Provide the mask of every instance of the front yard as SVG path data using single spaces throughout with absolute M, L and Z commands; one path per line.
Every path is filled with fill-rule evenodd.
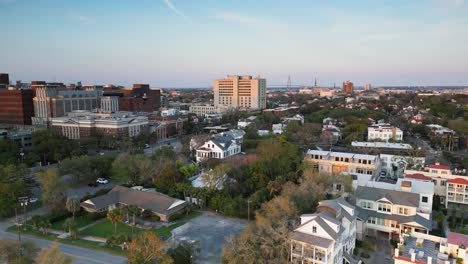
M 145 229 L 137 227 L 133 227 L 122 222 L 117 222 L 117 228 L 115 233 L 114 225 L 108 220 L 104 218 L 93 220 L 85 216 L 76 217 L 75 219 L 78 229 L 85 227 L 87 227 L 79 231 L 79 239 L 74 239 L 69 237 L 65 238 L 59 238 L 59 234 L 64 232 L 64 225 L 65 221 L 64 219 L 51 223 L 51 230 L 45 234 L 29 225 L 27 229 L 21 228 L 21 233 L 34 236 L 40 238 L 83 247 L 93 249 L 101 250 L 122 255 L 127 254 L 118 246 L 111 246 L 106 243 L 93 241 L 93 238 L 97 238 L 108 239 L 114 236 L 119 236 L 123 235 L 131 237 L 132 235 L 147 231 L 154 232 L 162 239 L 166 240 L 172 236 L 172 230 L 183 225 L 192 219 L 200 215 L 200 212 L 195 211 L 172 223 L 160 223 L 158 228 Z M 6 230 L 13 233 L 17 233 L 17 226 L 11 226 Z

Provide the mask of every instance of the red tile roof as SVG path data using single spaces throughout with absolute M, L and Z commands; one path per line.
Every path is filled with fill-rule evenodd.
M 448 180 L 449 183 L 461 184 L 468 185 L 468 180 L 461 178 L 456 178 Z
M 445 165 L 429 165 L 429 168 L 435 169 L 450 170 L 450 167 Z
M 430 177 L 428 177 L 424 175 L 419 173 L 414 173 L 416 174 L 405 174 L 404 177 L 407 178 L 421 180 L 426 181 L 430 181 L 433 179 Z
M 466 247 L 467 244 L 468 246 L 468 235 L 461 234 L 452 232 L 448 232 L 448 236 L 447 241 L 449 244 L 452 244 L 460 246 L 463 245 Z

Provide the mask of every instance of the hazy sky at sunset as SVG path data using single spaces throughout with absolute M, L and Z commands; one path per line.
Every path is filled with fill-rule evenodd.
M 330 0 L 133 0 L 0 0 L 0 72 L 9 72 L 11 80 L 37 80 L 113 84 L 150 83 L 152 87 L 209 87 L 214 79 L 230 74 L 247 74 L 265 76 L 269 84 L 285 84 L 289 74 L 294 84 L 311 84 L 316 76 L 320 85 L 332 85 L 350 79 L 358 85 L 369 82 L 375 85 L 468 85 L 468 4 L 461 0 L 370 0 L 366 1 Z

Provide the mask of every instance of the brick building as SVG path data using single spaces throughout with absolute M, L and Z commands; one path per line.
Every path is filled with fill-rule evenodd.
M 104 87 L 104 96 L 118 96 L 118 103 L 119 111 L 140 112 L 150 112 L 157 111 L 160 106 L 160 101 L 161 95 L 159 90 L 150 89 L 150 86 L 147 84 L 134 84 L 132 88 L 121 89 L 114 87 Z
M 31 125 L 31 119 L 34 115 L 33 94 L 33 90 L 5 90 L 1 89 L 0 92 L 0 123 L 4 124 L 27 125 Z

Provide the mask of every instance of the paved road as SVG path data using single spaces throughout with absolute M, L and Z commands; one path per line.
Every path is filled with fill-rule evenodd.
M 149 148 L 144 149 L 145 156 L 146 155 L 152 155 L 155 151 L 163 146 L 170 146 L 174 148 L 176 153 L 183 147 L 179 138 L 168 138 L 170 139 L 165 139 L 158 142 L 149 146 Z
M 126 258 L 119 256 L 74 246 L 72 245 L 63 244 L 59 243 L 59 247 L 62 253 L 69 256 L 73 258 L 73 263 L 78 264 L 122 264 L 127 262 Z M 8 227 L 12 225 L 12 219 L 8 219 L 0 222 L 0 238 L 14 239 L 14 240 L 18 239 L 18 235 L 14 233 L 10 233 L 5 231 Z M 22 240 L 30 241 L 37 245 L 40 248 L 47 248 L 53 245 L 51 241 L 41 239 L 29 236 L 22 235 Z M 44 209 L 39 209 L 28 213 L 33 214 L 43 213 Z

